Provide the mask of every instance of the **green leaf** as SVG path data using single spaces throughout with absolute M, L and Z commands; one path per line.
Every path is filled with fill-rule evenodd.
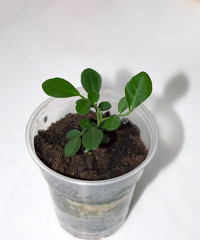
M 72 139 L 77 136 L 80 136 L 81 134 L 81 132 L 79 130 L 75 129 L 68 131 L 66 135 L 66 136 L 68 139 Z
M 81 138 L 78 136 L 75 137 L 67 143 L 64 149 L 65 155 L 69 157 L 74 155 L 80 148 L 81 144 Z
M 82 99 L 78 99 L 76 102 L 76 104 L 81 101 L 82 101 Z
M 103 137 L 103 138 L 101 142 L 103 144 L 109 143 L 108 142 L 110 141 L 110 137 L 106 134 L 104 132 Z
M 103 122 L 101 126 L 102 129 L 108 131 L 113 131 L 119 128 L 121 124 L 121 121 L 118 116 L 113 115 L 113 116 L 110 117 Z
M 119 114 L 120 114 L 125 111 L 128 107 L 128 106 L 127 102 L 126 97 L 122 97 L 124 98 L 121 98 L 118 104 L 118 110 Z
M 80 123 L 80 127 L 84 129 L 88 129 L 92 127 L 92 126 L 91 122 L 87 119 L 82 119 Z
M 78 90 L 69 82 L 61 78 L 51 78 L 53 79 L 49 79 L 44 82 L 43 81 L 42 87 L 45 93 L 50 96 L 60 98 L 70 97 L 75 96 L 79 96 L 80 94 Z
M 94 91 L 92 91 L 88 93 L 88 98 L 92 103 L 96 103 L 99 99 L 100 96 L 98 92 Z
M 77 102 L 76 106 L 76 110 L 79 114 L 83 115 L 87 114 L 90 110 L 91 106 L 91 102 L 87 100 L 81 99 L 81 100 Z
M 129 111 L 134 111 L 132 110 L 141 104 L 141 103 L 149 97 L 152 91 L 152 83 L 150 78 L 147 73 L 143 72 L 140 72 L 140 73 L 133 77 L 126 85 L 125 90 L 125 94 L 127 101 L 129 109 Z
M 109 102 L 105 101 L 104 101 L 100 103 L 99 106 L 103 112 L 104 111 L 109 110 L 111 108 L 111 104 Z
M 101 87 L 102 81 L 100 74 L 98 73 L 94 70 L 90 68 L 88 68 L 84 70 L 81 75 L 81 83 L 83 87 L 88 93 L 92 91 L 94 91 L 99 92 Z
M 91 128 L 84 134 L 82 138 L 82 142 L 83 146 L 87 149 L 92 150 L 98 147 L 100 144 L 103 138 L 103 134 L 102 130 L 101 130 L 97 128 L 93 127 Z

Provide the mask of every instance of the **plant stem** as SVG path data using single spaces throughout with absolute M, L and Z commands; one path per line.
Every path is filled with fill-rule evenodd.
M 109 118 L 110 117 L 103 118 L 103 113 L 99 107 L 98 107 L 96 103 L 92 103 L 92 105 L 95 109 L 96 110 L 97 122 L 97 128 L 99 128 L 102 122 Z M 132 112 L 130 111 L 124 114 L 119 113 L 117 116 L 119 117 L 123 117 L 128 115 Z M 88 99 L 81 95 L 80 96 L 81 98 L 88 101 Z
M 94 106 L 96 110 L 97 120 L 97 127 L 98 127 L 100 119 L 98 118 L 100 118 L 97 108 Z
M 119 114 L 118 117 L 123 117 L 128 115 L 132 112 L 130 111 L 124 114 Z
M 96 109 L 97 121 L 97 126 L 98 128 L 101 124 L 101 122 L 105 119 L 102 118 L 103 114 L 99 107 L 94 103 L 92 103 L 92 106 Z M 84 97 L 84 96 L 80 94 L 80 97 L 83 99 L 88 101 L 88 99 Z
M 100 125 L 102 121 L 102 112 L 99 107 L 95 104 L 94 103 L 95 110 L 96 108 L 97 120 L 97 127 L 99 128 Z
M 88 101 L 88 99 L 81 95 L 80 96 L 81 98 Z

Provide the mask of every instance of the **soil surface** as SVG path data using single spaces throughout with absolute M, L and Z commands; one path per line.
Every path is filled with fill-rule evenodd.
M 50 126 L 47 130 L 43 131 L 44 130 L 39 131 L 37 136 L 35 136 L 34 143 L 37 156 L 50 168 L 63 175 L 73 178 L 85 180 L 102 180 L 117 177 L 131 171 L 144 161 L 148 153 L 148 151 L 140 138 L 140 131 L 137 126 L 131 124 L 128 120 L 124 121 L 121 127 L 117 131 L 111 132 L 107 132 L 110 138 L 110 142 L 106 144 L 102 144 L 96 149 L 87 153 L 82 153 L 81 150 L 75 155 L 71 157 L 67 157 L 64 153 L 64 148 L 68 140 L 66 137 L 66 133 L 70 130 L 75 128 L 81 130 L 79 124 L 82 118 L 86 118 L 94 121 L 97 114 L 91 112 L 84 116 L 77 114 L 68 114 L 63 118 Z M 45 117 L 44 121 L 48 121 L 48 117 Z

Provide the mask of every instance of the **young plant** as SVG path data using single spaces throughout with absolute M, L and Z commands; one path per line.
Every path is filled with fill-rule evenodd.
M 152 83 L 150 78 L 147 73 L 141 72 L 133 77 L 131 79 L 125 86 L 125 96 L 121 98 L 118 104 L 118 114 L 112 115 L 108 117 L 104 117 L 103 113 L 111 108 L 111 104 L 109 102 L 105 101 L 98 103 L 102 81 L 100 74 L 90 68 L 86 68 L 81 75 L 81 84 L 87 93 L 87 97 L 82 96 L 78 90 L 69 82 L 61 78 L 54 78 L 46 80 L 42 85 L 44 92 L 48 95 L 53 97 L 62 98 L 77 96 L 81 98 L 76 101 L 76 111 L 82 115 L 88 114 L 92 107 L 96 110 L 97 122 L 92 122 L 87 119 L 83 119 L 80 123 L 81 131 L 74 129 L 67 132 L 66 136 L 69 140 L 64 149 L 65 154 L 68 156 L 72 156 L 82 147 L 83 151 L 86 152 L 95 149 L 102 143 L 109 143 L 109 136 L 105 133 L 108 131 L 112 131 L 116 130 L 120 127 L 122 122 L 120 118 L 128 115 L 138 106 L 149 97 L 152 91 Z

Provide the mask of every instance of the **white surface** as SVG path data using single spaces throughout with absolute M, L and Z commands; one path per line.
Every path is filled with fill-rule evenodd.
M 200 187 L 199 130 L 200 116 L 199 112 L 200 64 L 200 1 L 196 0 L 114 0 L 101 1 L 87 0 L 83 1 L 79 0 L 0 0 L 0 75 L 1 87 L 0 102 L 1 106 L 0 149 L 0 239 L 9 240 L 17 239 L 58 240 L 70 240 L 75 239 L 59 227 L 55 217 L 52 204 L 47 185 L 38 168 L 27 153 L 24 136 L 26 124 L 31 113 L 46 97 L 40 87 L 42 82 L 48 78 L 58 76 L 72 81 L 75 86 L 79 86 L 80 72 L 87 67 L 91 67 L 97 70 L 102 76 L 104 80 L 103 85 L 120 91 L 131 76 L 143 70 L 148 72 L 153 81 L 154 89 L 153 96 L 145 103 L 155 115 L 160 131 L 160 144 L 156 157 L 146 169 L 144 174 L 137 186 L 132 203 L 133 207 L 125 224 L 116 234 L 107 238 L 109 240 L 178 240 L 200 240 Z

